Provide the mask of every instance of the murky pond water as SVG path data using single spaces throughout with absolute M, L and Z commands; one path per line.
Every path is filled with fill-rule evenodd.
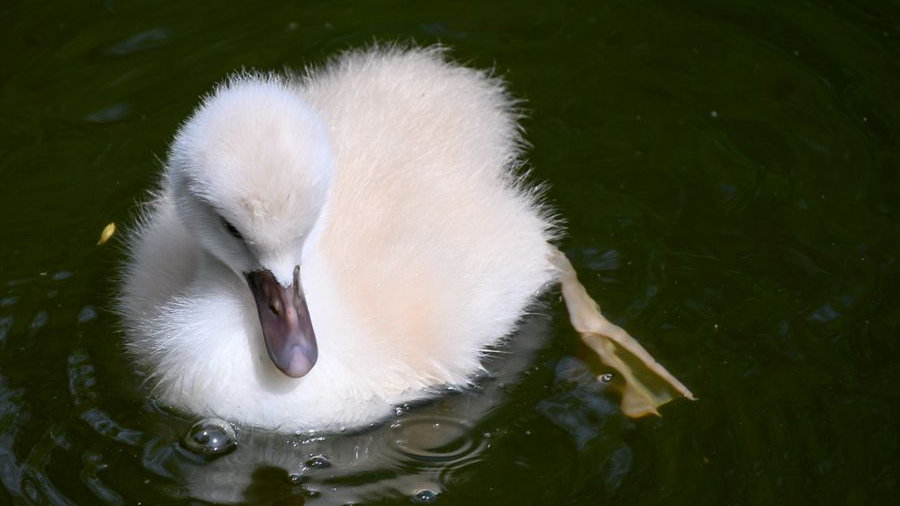
M 900 272 L 900 141 L 900 6 L 889 2 L 620 1 L 592 2 L 228 2 L 10 2 L 0 7 L 3 29 L 0 121 L 0 504 L 160 504 L 208 502 L 520 504 L 887 504 L 898 495 Z M 609 317 L 626 328 L 701 398 L 670 404 L 661 418 L 631 420 L 622 416 L 608 385 L 591 381 L 563 308 L 551 293 L 545 313 L 525 321 L 509 353 L 491 360 L 492 374 L 470 391 L 450 393 L 422 406 L 400 406 L 394 419 L 359 433 L 278 435 L 237 427 L 238 448 L 216 459 L 185 450 L 183 438 L 196 420 L 155 405 L 122 355 L 121 336 L 111 305 L 122 243 L 94 245 L 102 228 L 111 220 L 125 226 L 154 178 L 174 129 L 211 85 L 234 69 L 298 67 L 373 40 L 444 41 L 458 60 L 496 69 L 527 102 L 527 127 L 534 178 L 550 182 L 549 197 L 567 221 L 566 251 Z

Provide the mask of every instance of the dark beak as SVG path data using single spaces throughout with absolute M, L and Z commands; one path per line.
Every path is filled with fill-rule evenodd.
M 276 367 L 290 377 L 301 377 L 308 373 L 317 361 L 317 346 L 309 312 L 299 277 L 300 269 L 298 265 L 294 270 L 292 286 L 286 288 L 281 286 L 269 270 L 252 272 L 247 275 L 247 281 L 256 303 L 264 338 L 269 356 Z

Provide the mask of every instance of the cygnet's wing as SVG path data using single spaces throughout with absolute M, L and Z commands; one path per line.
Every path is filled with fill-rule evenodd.
M 122 292 L 119 302 L 119 309 L 126 317 L 126 323 L 131 326 L 142 320 L 148 320 L 158 313 L 161 304 L 175 294 L 183 290 L 193 277 L 197 242 L 185 229 L 176 215 L 171 198 L 164 190 L 158 190 L 142 208 L 140 218 L 135 228 L 127 235 L 129 258 L 123 278 Z M 143 334 L 136 331 L 135 336 Z
M 509 331 L 528 303 L 555 275 L 547 259 L 551 221 L 539 206 L 534 192 L 520 185 L 512 171 L 517 168 L 520 140 L 513 104 L 499 82 L 485 74 L 448 63 L 439 48 L 401 50 L 382 48 L 344 54 L 321 71 L 308 74 L 300 94 L 320 113 L 331 134 L 336 165 L 335 179 L 324 209 L 320 253 L 326 260 L 342 293 L 347 312 L 363 321 L 375 339 L 391 347 L 401 343 L 394 351 L 423 369 L 434 355 L 451 362 L 458 354 L 460 371 L 473 369 L 471 348 L 481 349 Z M 434 376 L 448 381 L 453 372 L 436 366 Z

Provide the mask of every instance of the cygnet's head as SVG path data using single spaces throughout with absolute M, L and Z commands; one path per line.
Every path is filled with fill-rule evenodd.
M 303 245 L 318 217 L 325 200 L 332 170 L 332 157 L 326 128 L 315 112 L 303 102 L 295 88 L 283 77 L 270 75 L 242 74 L 232 77 L 209 95 L 179 130 L 170 150 L 167 177 L 175 199 L 177 211 L 183 223 L 209 253 L 246 281 L 255 298 L 269 355 L 277 367 L 289 376 L 302 377 L 314 364 L 318 354 L 315 339 L 299 277 Z

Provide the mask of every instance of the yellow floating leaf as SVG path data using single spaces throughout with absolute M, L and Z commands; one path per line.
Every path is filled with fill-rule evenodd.
M 97 245 L 99 246 L 104 244 L 115 234 L 116 230 L 116 226 L 114 222 L 111 222 L 105 226 L 100 235 Z

